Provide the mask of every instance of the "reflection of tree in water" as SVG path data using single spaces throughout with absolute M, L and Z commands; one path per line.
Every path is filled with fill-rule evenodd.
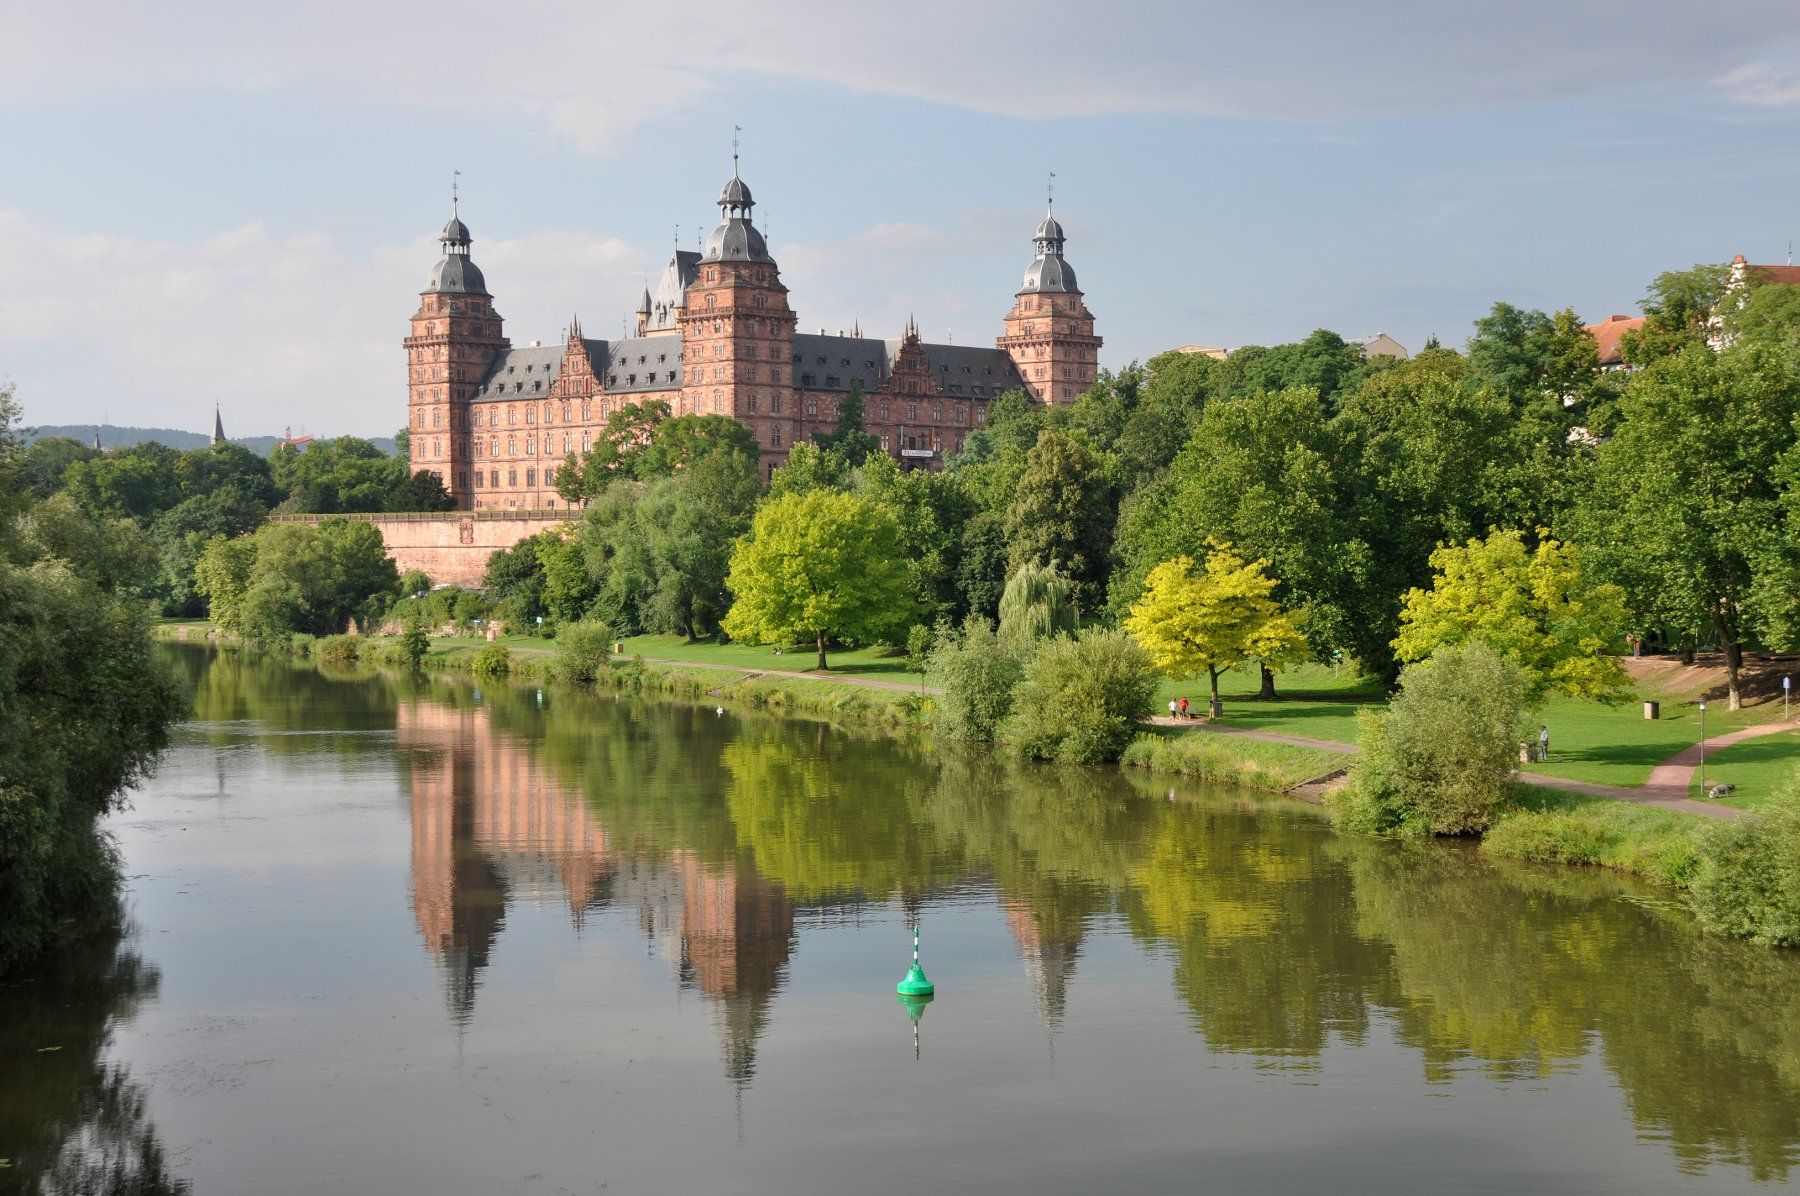
M 95 933 L 49 956 L 31 973 L 30 982 L 0 988 L 0 1057 L 8 1061 L 0 1076 L 0 1142 L 11 1156 L 11 1169 L 0 1176 L 20 1183 L 20 1191 L 48 1196 L 160 1196 L 191 1191 L 187 1183 L 174 1177 L 146 1108 L 145 1090 L 121 1066 L 105 1060 L 114 1027 L 157 993 L 158 975 L 133 952 L 121 948 L 122 933 L 116 929 Z
M 1168 942 L 1176 951 L 1175 984 L 1200 1034 L 1216 1049 L 1248 1052 L 1275 1066 L 1311 1068 L 1332 1036 L 1360 1043 L 1369 1022 L 1368 1007 L 1387 990 L 1386 950 L 1356 935 L 1348 924 L 1350 877 L 1328 854 L 1329 832 L 1314 819 L 1268 810 L 1260 814 L 1213 806 L 1153 805 L 1154 829 L 1133 871 L 1123 903 L 1133 932 L 1146 940 Z
M 1396 1014 L 1404 1039 L 1421 1049 L 1429 1076 L 1440 1076 L 1465 1058 L 1497 1076 L 1536 1075 L 1595 1050 L 1617 1080 L 1640 1134 L 1668 1141 L 1677 1158 L 1692 1169 L 1717 1161 L 1744 1165 L 1759 1179 L 1786 1177 L 1800 1139 L 1800 958 L 1697 937 L 1653 909 L 1627 901 L 1637 887 L 1605 876 L 1571 876 L 1523 866 L 1490 866 L 1440 851 L 1400 851 L 1359 844 L 1350 861 L 1359 927 L 1391 943 L 1400 996 Z
M 601 829 L 610 854 L 589 870 L 614 877 L 591 891 L 593 901 L 638 902 L 644 926 L 680 934 L 679 982 L 707 993 L 731 1082 L 747 1085 L 794 943 L 793 912 L 924 894 L 991 877 L 1047 1028 L 1059 1023 L 1087 932 L 1097 917 L 1119 912 L 1139 939 L 1173 952 L 1175 990 L 1207 1044 L 1286 1069 L 1315 1067 L 1332 1039 L 1359 1044 L 1377 1016 L 1419 1055 L 1428 1081 L 1473 1072 L 1500 1082 L 1541 1079 L 1595 1057 L 1615 1075 L 1641 1134 L 1664 1140 L 1685 1164 L 1733 1160 L 1762 1178 L 1786 1175 L 1800 1131 L 1800 961 L 1778 953 L 1697 939 L 1682 926 L 1618 899 L 1630 886 L 1599 876 L 1491 866 L 1477 856 L 1439 847 L 1412 849 L 1335 835 L 1313 815 L 1255 802 L 1147 800 L 1135 779 L 1106 771 L 1034 768 L 981 752 L 931 751 L 903 741 L 856 739 L 822 727 L 557 692 L 541 707 L 530 689 L 490 693 L 491 725 Z M 472 974 L 497 930 L 510 866 L 482 871 L 471 862 L 452 884 L 472 895 L 465 926 Z

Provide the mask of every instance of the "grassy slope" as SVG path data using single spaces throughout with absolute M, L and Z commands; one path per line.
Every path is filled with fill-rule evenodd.
M 1527 786 L 1517 786 L 1517 808 L 1499 818 L 1483 837 L 1482 850 L 1491 855 L 1539 862 L 1599 866 L 1635 873 L 1663 883 L 1686 887 L 1697 868 L 1700 841 L 1711 823 L 1697 816 L 1610 800 Z

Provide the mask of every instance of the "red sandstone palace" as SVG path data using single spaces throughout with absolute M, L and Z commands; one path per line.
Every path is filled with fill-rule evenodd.
M 442 230 L 444 257 L 433 270 L 407 340 L 412 469 L 439 473 L 460 509 L 557 509 L 554 475 L 568 454 L 584 452 L 615 409 L 650 399 L 666 401 L 674 414 L 725 414 L 746 425 L 759 441 L 765 475 L 786 459 L 788 448 L 834 427 L 839 400 L 858 384 L 865 395 L 865 426 L 886 451 L 911 467 L 938 468 L 985 419 L 992 399 L 1021 387 L 1040 403 L 1069 403 L 1097 380 L 1100 339 L 1063 251 L 1065 236 L 1053 214 L 1047 214 L 1033 237 L 1036 251 L 995 348 L 924 343 L 911 323 L 899 339 L 802 334 L 774 260 L 750 216 L 754 200 L 735 170 L 718 199 L 722 219 L 701 253 L 675 251 L 653 296 L 647 287 L 638 306 L 636 336 L 612 341 L 584 338 L 577 321 L 561 346 L 512 347 L 481 272 L 470 258 L 471 233 L 457 215 Z

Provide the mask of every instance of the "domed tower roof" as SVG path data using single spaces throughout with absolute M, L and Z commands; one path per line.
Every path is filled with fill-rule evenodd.
M 1074 293 L 1079 291 L 1075 273 L 1063 256 L 1065 237 L 1062 225 L 1055 219 L 1052 208 L 1046 215 L 1034 234 L 1035 258 L 1025 272 L 1021 292 L 1052 293 Z
M 705 261 L 745 261 L 772 262 L 763 236 L 751 223 L 751 212 L 754 205 L 750 190 L 738 175 L 734 157 L 734 175 L 722 189 L 718 202 L 721 209 L 721 222 L 708 239 L 704 254 Z
M 468 228 L 453 210 L 453 216 L 445 225 L 440 235 L 444 256 L 431 272 L 426 289 L 427 293 L 487 295 L 484 276 L 469 256 L 472 237 Z

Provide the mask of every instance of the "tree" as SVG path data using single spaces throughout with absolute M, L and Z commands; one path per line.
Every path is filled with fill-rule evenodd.
M 728 605 L 727 581 L 732 543 L 749 529 L 760 488 L 754 454 L 719 451 L 700 457 L 678 475 L 654 484 L 636 506 L 636 524 L 652 558 L 655 592 L 651 604 L 659 629 L 681 631 L 691 642 L 716 628 Z
M 1277 584 L 1263 572 L 1266 561 L 1245 562 L 1224 545 L 1212 544 L 1202 573 L 1196 575 L 1192 558 L 1181 556 L 1155 567 L 1147 578 L 1143 596 L 1133 606 L 1124 625 L 1162 674 L 1178 679 L 1206 672 L 1211 684 L 1211 714 L 1215 719 L 1223 713 L 1218 684 L 1219 674 L 1250 658 L 1274 667 L 1303 655 L 1306 643 L 1292 616 L 1270 597 Z
M 1026 562 L 1046 558 L 1062 561 L 1083 605 L 1095 605 L 1103 591 L 1115 515 L 1114 493 L 1096 457 L 1082 443 L 1056 429 L 1045 429 L 1031 449 L 1005 515 L 1010 565 L 1015 569 Z
M 1039 641 L 1061 634 L 1074 634 L 1078 624 L 1074 585 L 1062 572 L 1058 562 L 1027 561 L 1014 570 L 999 601 L 999 638 L 1020 655 L 1029 655 Z
M 591 500 L 616 480 L 636 478 L 639 458 L 645 453 L 658 426 L 670 417 L 670 406 L 665 400 L 651 399 L 633 403 L 621 403 L 607 418 L 605 425 L 597 434 L 592 448 L 577 460 L 572 456 L 557 473 L 556 484 L 559 495 L 572 504 Z
M 416 619 L 409 622 L 397 642 L 399 656 L 406 668 L 416 671 L 420 666 L 430 648 L 430 638 L 420 621 Z
M 783 465 L 774 470 L 769 487 L 769 498 L 790 494 L 800 494 L 819 489 L 847 490 L 851 481 L 851 469 L 841 452 L 814 444 L 800 443 L 792 446 Z
M 755 461 L 760 453 L 760 445 L 752 429 L 730 416 L 715 414 L 690 414 L 662 421 L 652 429 L 649 440 L 633 463 L 633 476 L 646 481 L 670 476 L 712 454 L 736 455 Z
M 1006 741 L 1025 757 L 1069 763 L 1102 763 L 1116 761 L 1149 711 L 1156 686 L 1155 671 L 1149 658 L 1131 638 L 1119 631 L 1090 626 L 1074 637 L 1060 636 L 1045 641 L 1024 668 L 1024 676 L 1015 691 L 1003 734 Z
M 1623 587 L 1640 634 L 1658 633 L 1691 646 L 1708 638 L 1723 651 L 1730 707 L 1741 707 L 1739 674 L 1744 646 L 1761 626 L 1781 626 L 1769 598 L 1787 589 L 1790 533 L 1783 533 L 1782 462 L 1795 446 L 1795 418 L 1800 415 L 1800 378 L 1792 361 L 1764 344 L 1745 344 L 1718 354 L 1696 344 L 1635 374 L 1620 403 L 1617 433 L 1598 449 L 1595 481 L 1574 519 L 1585 557 L 1604 578 Z
M 912 575 L 912 591 L 921 603 L 923 620 L 929 623 L 963 614 L 957 580 L 961 546 L 960 531 L 972 513 L 974 504 L 958 475 L 924 470 L 902 471 L 891 456 L 876 452 L 853 474 L 856 492 L 887 507 L 894 515 L 900 531 L 900 551 Z
M 1483 831 L 1506 799 L 1521 743 L 1523 709 L 1529 682 L 1523 670 L 1478 641 L 1439 648 L 1429 659 L 1406 666 L 1397 695 L 1379 715 L 1360 712 L 1360 754 L 1351 769 L 1349 784 L 1332 796 L 1333 808 L 1347 827 L 1369 833 L 1418 836 L 1467 834 Z
M 353 618 L 366 627 L 383 617 L 399 590 L 399 576 L 377 530 L 369 523 L 330 519 L 315 523 L 271 523 L 250 536 L 210 541 L 196 568 L 196 584 L 209 600 L 212 619 L 221 627 L 251 636 L 270 637 L 299 632 L 317 635 L 342 633 Z
M 388 454 L 366 439 L 349 436 L 311 441 L 302 447 L 287 443 L 277 445 L 269 461 L 276 488 L 286 495 L 281 507 L 291 513 L 334 514 L 445 510 L 453 505 L 440 476 L 432 471 L 413 472 L 407 457 Z
M 780 643 L 808 639 L 816 645 L 819 669 L 827 669 L 827 641 L 873 642 L 910 624 L 915 605 L 906 588 L 907 573 L 896 554 L 900 531 L 890 510 L 855 495 L 820 490 L 801 495 L 788 494 L 766 503 L 755 517 L 749 534 L 738 541 L 731 556 L 728 585 L 737 598 L 724 620 L 724 630 L 734 638 L 754 643 Z
M 1639 328 L 1623 335 L 1620 346 L 1625 361 L 1639 367 L 1678 354 L 1688 348 L 1704 346 L 1715 329 L 1714 321 L 1730 280 L 1730 267 L 1720 264 L 1698 264 L 1686 270 L 1663 272 L 1652 282 L 1642 303 L 1646 323 Z
M 1550 538 L 1527 550 L 1521 532 L 1493 531 L 1486 539 L 1438 549 L 1430 557 L 1435 577 L 1431 589 L 1413 589 L 1406 595 L 1394 651 L 1402 662 L 1422 661 L 1442 646 L 1478 641 L 1520 668 L 1527 680 L 1526 701 L 1535 706 L 1552 692 L 1590 700 L 1619 700 L 1629 686 L 1620 662 L 1606 654 L 1618 645 L 1628 622 L 1621 589 L 1609 583 L 1596 583 L 1585 574 L 1576 547 Z
M 941 635 L 928 656 L 927 671 L 942 691 L 933 704 L 933 723 L 938 732 L 953 739 L 987 742 L 996 738 L 1000 726 L 1012 709 L 1013 690 L 1024 675 L 1020 656 L 997 636 L 991 621 L 972 614 L 957 634 Z
M 814 440 L 822 448 L 835 451 L 852 467 L 860 466 L 874 453 L 879 451 L 879 442 L 864 429 L 865 402 L 861 380 L 853 380 L 849 391 L 839 403 L 836 424 L 830 433 L 814 433 Z
M 1273 595 L 1284 607 L 1308 611 L 1308 640 L 1315 651 L 1355 650 L 1375 561 L 1345 507 L 1337 464 L 1340 449 L 1317 393 L 1307 388 L 1221 398 L 1208 405 L 1194 433 L 1166 475 L 1134 494 L 1121 514 L 1116 544 L 1118 563 L 1109 586 L 1109 607 L 1121 617 L 1141 595 L 1146 574 L 1158 563 L 1183 555 L 1203 559 L 1212 540 L 1269 561 L 1269 574 L 1279 583 Z M 1274 673 L 1263 669 L 1263 697 L 1274 697 Z
M 19 483 L 36 498 L 46 498 L 61 488 L 67 471 L 73 464 L 93 460 L 98 454 L 85 443 L 68 436 L 49 436 L 36 439 L 22 450 L 19 461 Z

